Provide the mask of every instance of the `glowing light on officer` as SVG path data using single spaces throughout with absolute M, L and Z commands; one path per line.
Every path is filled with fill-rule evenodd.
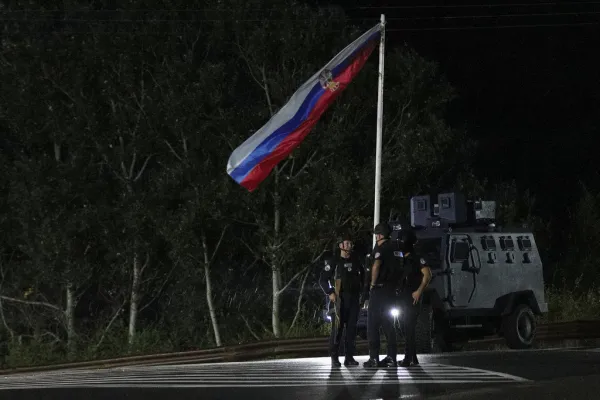
M 390 312 L 393 317 L 398 317 L 400 313 L 399 309 L 395 308 L 392 308 Z

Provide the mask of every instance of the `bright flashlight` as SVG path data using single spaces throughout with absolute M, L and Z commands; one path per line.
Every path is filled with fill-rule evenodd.
M 399 315 L 399 310 L 397 308 L 393 308 L 391 311 L 391 315 L 394 317 L 398 317 Z

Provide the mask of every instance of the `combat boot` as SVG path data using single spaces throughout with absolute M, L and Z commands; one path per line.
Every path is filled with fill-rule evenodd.
M 341 367 L 341 362 L 339 360 L 338 355 L 335 354 L 331 356 L 331 359 L 332 367 Z
M 415 365 L 413 366 L 419 365 L 419 362 L 416 356 L 417 355 L 415 355 L 410 358 L 406 357 L 399 363 L 400 366 L 405 367 L 410 367 L 408 366 Z
M 389 368 L 397 367 L 398 364 L 397 364 L 396 360 L 394 360 L 390 357 L 388 356 L 379 362 L 379 366 L 384 367 L 391 367 Z
M 379 367 L 379 362 L 377 358 L 370 358 L 369 360 L 363 363 L 363 366 L 366 368 L 375 368 Z
M 357 366 L 359 363 L 351 356 L 346 356 L 345 358 L 344 365 L 347 366 Z

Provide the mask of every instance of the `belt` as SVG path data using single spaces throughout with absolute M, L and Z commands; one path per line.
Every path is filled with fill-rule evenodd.
M 382 288 L 391 289 L 395 289 L 396 286 L 392 284 L 388 283 L 383 283 L 385 284 L 378 284 L 372 285 L 374 289 L 375 288 Z

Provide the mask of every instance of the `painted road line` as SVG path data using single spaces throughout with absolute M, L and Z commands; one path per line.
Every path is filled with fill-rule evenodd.
M 457 384 L 482 383 L 511 383 L 528 381 L 520 377 L 481 369 L 443 364 L 423 364 L 418 367 L 370 370 L 362 368 L 350 368 L 332 369 L 326 366 L 304 365 L 298 363 L 287 367 L 285 362 L 278 361 L 270 364 L 263 363 L 259 364 L 233 365 L 228 368 L 214 368 L 207 364 L 187 365 L 179 368 L 167 367 L 142 367 L 122 368 L 88 371 L 77 370 L 14 376 L 6 376 L 0 379 L 0 390 L 15 389 L 72 388 L 124 388 L 128 387 L 147 388 L 162 388 L 243 387 L 329 386 L 352 385 Z

